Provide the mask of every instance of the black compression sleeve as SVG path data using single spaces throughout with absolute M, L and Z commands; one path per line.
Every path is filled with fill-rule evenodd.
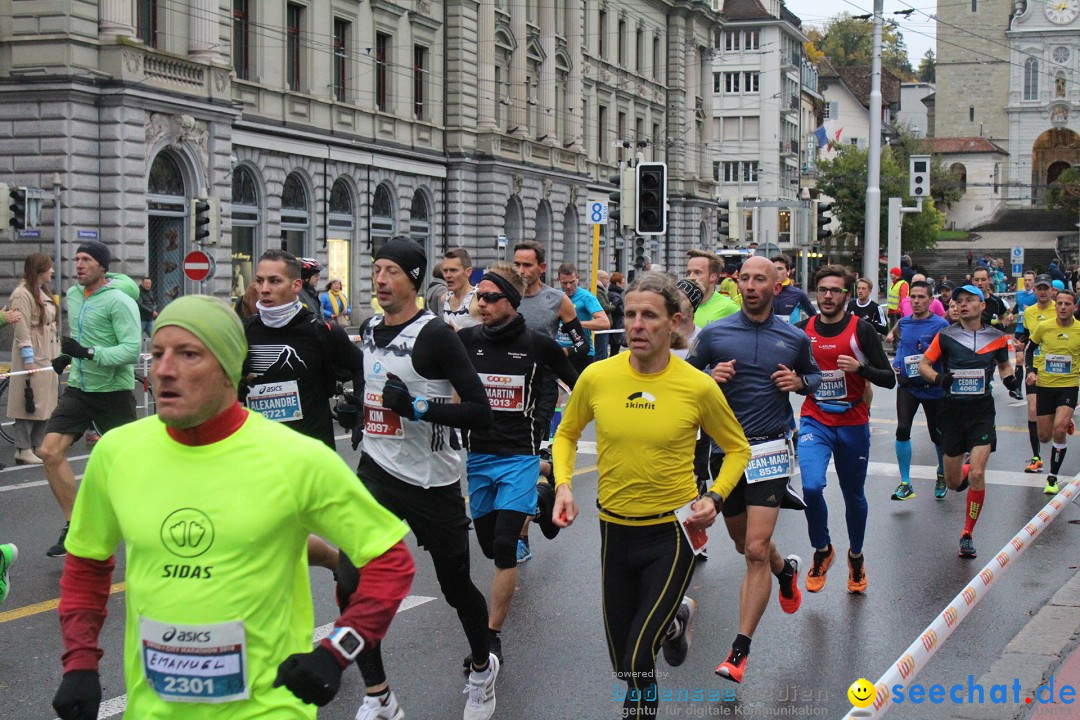
M 868 360 L 867 364 L 863 366 L 862 375 L 872 384 L 887 388 L 895 387 L 896 377 L 878 334 L 872 325 L 867 321 L 860 319 L 857 324 L 856 331 L 858 341 Z
M 561 346 L 553 339 L 548 336 L 535 333 L 534 348 L 542 363 L 563 381 L 571 390 L 577 382 L 578 374 L 563 351 Z
M 1029 338 L 1025 347 L 1024 358 L 1025 366 L 1031 370 L 1029 371 L 1035 371 L 1034 360 L 1034 354 L 1035 348 L 1039 346 Z
M 799 353 L 794 367 L 790 368 L 801 376 L 805 385 L 804 389 L 798 393 L 803 395 L 810 394 L 817 390 L 821 381 L 821 372 L 813 356 L 812 348 L 808 336 L 805 336 L 799 349 Z
M 561 321 L 561 329 L 570 337 L 572 345 L 569 349 L 569 356 L 587 356 L 590 349 L 589 341 L 579 319 L 575 316 L 571 321 Z
M 434 321 L 426 324 L 420 331 L 415 342 L 412 358 L 414 367 L 419 374 L 428 379 L 448 379 L 459 397 L 460 403 L 432 403 L 423 420 L 447 426 L 471 430 L 484 430 L 490 427 L 492 420 L 492 413 L 486 392 L 456 332 L 444 322 Z

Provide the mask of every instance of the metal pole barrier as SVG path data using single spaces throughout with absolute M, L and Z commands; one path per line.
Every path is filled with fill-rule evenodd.
M 1041 533 L 1060 513 L 1067 504 L 1080 495 L 1080 477 L 1076 477 L 1068 484 L 1016 534 L 949 604 L 875 683 L 876 696 L 872 706 L 864 709 L 851 708 L 844 720 L 878 718 L 888 709 L 892 688 L 897 685 L 906 688 L 941 646 L 986 595 L 991 587 L 1006 571 L 1010 563 L 1019 558 Z
M 62 281 L 63 274 L 62 269 L 61 210 L 62 181 L 59 173 L 55 173 L 53 179 L 54 207 L 54 287 L 58 296 L 64 295 L 60 290 L 63 286 Z M 58 337 L 62 337 L 63 333 L 62 315 L 63 311 L 63 303 L 59 302 L 57 309 L 57 327 Z
M 871 77 L 871 90 L 869 100 L 869 144 L 868 175 L 865 208 L 863 275 L 872 279 L 878 286 L 880 246 L 880 204 L 881 200 L 880 177 L 881 131 L 881 69 L 883 0 L 874 0 L 873 15 L 873 35 Z

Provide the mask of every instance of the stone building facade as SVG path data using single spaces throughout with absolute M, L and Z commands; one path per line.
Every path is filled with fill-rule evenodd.
M 706 147 L 711 140 L 709 58 L 721 17 L 706 0 L 615 2 L 604 0 L 461 0 L 450 4 L 423 0 L 297 0 L 271 4 L 249 0 L 75 0 L 43 6 L 0 0 L 0 129 L 0 182 L 48 188 L 57 172 L 64 186 L 62 217 L 64 252 L 69 259 L 80 235 L 96 234 L 113 249 L 119 271 L 153 277 L 161 300 L 202 289 L 224 297 L 237 294 L 251 278 L 252 260 L 273 246 L 324 261 L 329 275 L 346 280 L 355 307 L 366 307 L 370 299 L 370 257 L 378 244 L 395 235 L 411 236 L 433 257 L 458 244 L 472 251 L 477 268 L 509 254 L 520 239 L 544 242 L 551 262 L 575 261 L 585 273 L 592 261 L 586 201 L 612 191 L 607 179 L 631 152 L 616 145 L 642 141 L 644 158 L 669 163 L 669 233 L 658 246 L 656 261 L 670 267 L 715 228 L 714 186 Z M 220 199 L 221 235 L 209 250 L 218 264 L 213 279 L 201 287 L 182 278 L 180 261 L 193 246 L 189 225 L 193 197 Z M 52 245 L 51 226 L 42 228 L 40 243 L 5 239 L 0 291 L 9 289 L 24 253 Z M 625 269 L 626 251 L 607 237 L 599 263 Z

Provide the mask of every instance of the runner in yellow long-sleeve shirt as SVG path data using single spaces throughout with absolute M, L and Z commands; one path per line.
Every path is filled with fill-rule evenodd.
M 683 595 L 692 577 L 694 551 L 743 473 L 751 450 L 740 426 L 715 381 L 670 353 L 670 336 L 681 320 L 678 292 L 670 278 L 658 273 L 645 273 L 627 289 L 624 305 L 628 352 L 591 365 L 581 375 L 564 412 L 553 447 L 556 483 L 555 523 L 565 527 L 578 516 L 570 481 L 576 457 L 576 444 L 586 424 L 596 420 L 604 620 L 610 656 L 616 676 L 628 684 L 624 700 L 624 717 L 652 717 L 657 713 L 655 659 L 662 645 L 668 665 L 681 665 L 689 649 L 690 628 L 697 606 Z M 726 456 L 710 491 L 699 497 L 693 470 L 694 447 L 699 426 L 714 438 Z

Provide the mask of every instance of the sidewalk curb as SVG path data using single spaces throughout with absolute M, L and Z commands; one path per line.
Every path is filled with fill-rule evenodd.
M 1021 685 L 1020 699 L 1031 696 L 1037 688 L 1049 678 L 1080 645 L 1080 570 L 1078 570 L 1029 621 L 1009 643 L 1001 655 L 976 682 L 987 692 L 993 684 L 1009 685 L 1011 701 L 1011 684 L 1019 678 Z M 1004 706 L 985 702 L 981 704 L 960 705 L 950 714 L 949 720 L 1025 720 L 1039 710 L 1039 706 L 1014 705 L 1011 712 Z

